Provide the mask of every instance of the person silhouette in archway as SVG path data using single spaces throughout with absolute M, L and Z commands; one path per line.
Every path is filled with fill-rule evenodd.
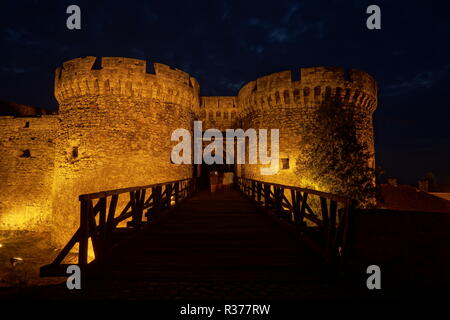
M 217 170 L 212 170 L 209 174 L 209 176 L 211 192 L 216 192 L 218 188 L 219 182 L 219 174 Z

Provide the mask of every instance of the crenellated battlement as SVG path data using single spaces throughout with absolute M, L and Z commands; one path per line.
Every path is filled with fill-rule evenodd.
M 300 69 L 300 80 L 292 78 L 292 71 L 284 71 L 261 77 L 243 86 L 237 96 L 201 96 L 198 82 L 186 72 L 158 63 L 154 63 L 154 72 L 148 72 L 146 60 L 116 57 L 87 57 L 69 60 L 55 70 L 54 92 L 60 108 L 58 115 L 47 115 L 16 105 L 11 108 L 22 117 L 0 117 L 0 166 L 6 170 L 0 170 L 0 228 L 39 228 L 51 225 L 56 243 L 64 244 L 79 226 L 79 195 L 93 192 L 185 179 L 207 173 L 208 169 L 187 163 L 179 165 L 170 160 L 175 147 L 179 142 L 172 140 L 174 131 L 181 128 L 193 133 L 195 120 L 202 120 L 203 130 L 217 129 L 224 133 L 227 129 L 256 129 L 259 138 L 262 129 L 277 129 L 279 133 L 279 171 L 273 175 L 261 175 L 262 164 L 238 164 L 234 167 L 238 176 L 329 191 L 335 190 L 336 185 L 329 186 L 329 179 L 316 178 L 314 174 L 316 159 L 308 159 L 311 155 L 310 143 L 322 143 L 317 106 L 338 96 L 345 102 L 344 109 L 354 111 L 353 120 L 357 139 L 367 145 L 371 157 L 367 163 L 368 167 L 375 168 L 372 113 L 377 104 L 377 84 L 371 76 L 359 70 L 326 67 L 304 68 Z M 349 180 L 338 177 L 340 185 L 350 185 Z M 128 199 L 117 200 L 125 206 Z M 274 150 L 271 134 L 271 157 Z M 354 161 L 348 165 L 360 165 Z M 340 121 L 338 116 L 332 121 Z
M 119 57 L 101 57 L 101 69 L 93 68 L 97 57 L 88 56 L 83 58 L 78 58 L 65 62 L 62 67 L 56 68 L 55 81 L 55 97 L 61 105 L 68 98 L 87 95 L 120 95 L 145 98 L 171 103 L 195 107 L 199 105 L 199 85 L 195 78 L 183 71 L 158 63 L 154 63 L 155 74 L 146 73 L 146 61 L 135 59 Z
M 234 96 L 203 96 L 202 98 L 201 96 L 201 101 L 199 110 L 206 109 L 226 109 L 237 108 L 237 98 Z
M 203 96 L 200 100 L 200 105 L 195 110 L 196 117 L 204 122 L 204 127 L 209 128 L 218 127 L 216 128 L 224 129 L 233 127 L 233 124 L 237 119 L 238 112 L 237 97 L 233 96 Z
M 310 105 L 316 105 L 323 101 L 323 99 L 332 96 L 340 96 L 344 102 L 355 105 L 358 105 L 369 112 L 374 112 L 377 102 L 377 85 L 375 80 L 368 74 L 362 71 L 355 69 L 351 69 L 346 73 L 343 68 L 335 67 L 313 67 L 311 68 L 300 68 L 300 81 L 293 81 L 291 71 L 286 71 L 275 73 L 261 77 L 243 86 L 238 94 L 238 104 L 242 116 L 261 109 L 270 108 L 279 106 L 288 107 L 292 107 Z

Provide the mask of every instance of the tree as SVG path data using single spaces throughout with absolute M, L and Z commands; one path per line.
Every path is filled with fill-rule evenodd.
M 356 110 L 343 103 L 340 99 L 328 98 L 313 112 L 313 121 L 308 121 L 302 131 L 302 139 L 300 147 L 302 154 L 297 160 L 297 174 L 313 181 L 324 191 L 347 196 L 357 201 L 359 207 L 369 207 L 375 205 L 375 196 L 376 192 L 375 181 L 375 171 L 369 164 L 373 157 L 366 142 L 358 136 Z

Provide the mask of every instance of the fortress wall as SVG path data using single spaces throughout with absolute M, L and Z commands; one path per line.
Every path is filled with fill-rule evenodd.
M 255 179 L 284 184 L 288 184 L 330 191 L 316 181 L 309 181 L 296 174 L 296 169 L 307 172 L 309 168 L 296 168 L 296 161 L 303 153 L 300 146 L 301 138 L 301 133 L 306 124 L 314 124 L 316 111 L 321 104 L 332 101 L 336 98 L 343 102 L 345 108 L 353 110 L 358 138 L 368 146 L 372 156 L 369 166 L 375 166 L 372 114 L 377 104 L 377 88 L 375 80 L 365 72 L 352 69 L 346 74 L 344 69 L 332 67 L 317 67 L 300 69 L 301 80 L 297 81 L 292 81 L 290 70 L 262 77 L 245 85 L 238 93 L 238 108 L 244 129 L 253 128 L 280 129 L 280 158 L 289 159 L 289 169 L 282 169 L 280 160 L 280 172 L 275 175 L 260 175 L 260 165 L 244 165 L 242 171 L 245 176 Z
M 51 210 L 53 175 L 55 140 L 59 119 L 58 115 L 44 115 L 36 117 L 16 117 L 10 116 L 0 117 L 0 229 L 29 230 L 48 230 Z
M 64 226 L 65 234 L 57 233 L 57 241 L 64 243 L 77 227 L 79 222 L 79 208 L 78 195 L 111 189 L 151 184 L 192 177 L 192 165 L 171 165 L 170 156 L 172 148 L 177 142 L 171 142 L 170 138 L 173 130 L 180 128 L 192 130 L 193 120 L 193 108 L 198 107 L 198 87 L 195 80 L 185 73 L 160 64 L 155 64 L 155 74 L 146 74 L 145 61 L 123 58 L 103 58 L 101 70 L 91 70 L 95 58 L 87 57 L 66 62 L 62 69 L 57 70 L 57 79 L 55 83 L 55 94 L 60 104 L 61 125 L 57 142 L 55 177 L 54 225 L 58 228 Z
M 377 104 L 377 84 L 371 76 L 359 70 L 324 67 L 300 69 L 300 81 L 292 81 L 291 71 L 284 71 L 259 78 L 243 86 L 236 97 L 199 97 L 199 85 L 195 78 L 184 72 L 162 64 L 154 64 L 155 74 L 146 73 L 146 61 L 126 58 L 107 57 L 101 58 L 101 68 L 95 67 L 96 57 L 85 57 L 67 61 L 55 71 L 55 96 L 59 103 L 59 115 L 43 115 L 39 117 L 0 117 L 0 184 L 0 228 L 34 228 L 38 225 L 47 227 L 49 219 L 55 230 L 55 240 L 63 245 L 77 228 L 79 221 L 79 195 L 104 190 L 157 183 L 191 177 L 192 165 L 171 165 L 170 156 L 172 148 L 177 143 L 169 140 L 174 129 L 183 128 L 192 131 L 194 119 L 203 120 L 203 129 L 216 128 L 223 131 L 228 128 L 280 129 L 280 172 L 273 176 L 260 175 L 261 165 L 238 165 L 238 174 L 256 179 L 317 189 L 322 187 L 298 174 L 297 169 L 307 172 L 308 168 L 296 168 L 297 160 L 304 153 L 300 145 L 305 124 L 314 123 L 316 110 L 322 103 L 338 98 L 349 108 L 354 111 L 359 138 L 368 144 L 373 155 L 373 131 L 372 114 Z M 289 168 L 281 168 L 288 158 Z M 374 166 L 373 157 L 369 165 Z
M 235 127 L 238 116 L 237 101 L 236 97 L 230 96 L 206 96 L 201 98 L 199 108 L 196 108 L 195 112 L 197 119 L 201 120 L 203 124 L 203 131 L 211 128 L 218 129 L 225 132 L 225 129 Z
M 268 129 L 267 135 L 269 140 L 268 146 L 269 146 L 268 153 L 270 156 L 270 129 L 279 129 L 279 145 L 280 167 L 278 173 L 274 175 L 262 175 L 260 169 L 269 165 L 251 164 L 246 164 L 241 166 L 242 174 L 248 178 L 282 184 L 304 186 L 312 188 L 316 186 L 313 182 L 302 179 L 295 173 L 296 167 L 296 159 L 300 156 L 299 147 L 301 139 L 301 131 L 299 125 L 308 119 L 307 111 L 301 112 L 293 108 L 281 108 L 277 109 L 262 110 L 262 112 L 249 114 L 242 119 L 242 123 L 244 130 L 251 128 L 258 129 Z M 281 159 L 289 159 L 289 169 L 281 169 Z
M 283 106 L 296 108 L 308 105 L 320 105 L 325 97 L 340 95 L 348 103 L 352 103 L 368 112 L 374 112 L 377 102 L 377 89 L 375 80 L 368 74 L 358 70 L 353 69 L 349 70 L 348 75 L 349 80 L 345 80 L 343 68 L 332 67 L 316 67 L 314 68 L 302 68 L 300 71 L 301 77 L 301 81 L 291 81 L 291 71 L 281 72 L 262 77 L 243 86 L 238 94 L 238 103 L 240 112 L 242 117 L 249 113 L 258 112 L 262 109 L 276 108 Z

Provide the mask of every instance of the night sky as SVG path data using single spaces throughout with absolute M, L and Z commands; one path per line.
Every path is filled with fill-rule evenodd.
M 386 171 L 386 176 L 396 176 L 400 183 L 414 183 L 428 172 L 432 172 L 439 183 L 450 184 L 450 1 L 266 1 L 141 1 L 0 1 L 0 99 L 54 110 L 58 106 L 53 96 L 53 80 L 55 68 L 67 60 L 83 56 L 123 56 L 164 63 L 188 72 L 200 82 L 202 95 L 235 95 L 243 84 L 270 73 L 314 66 L 339 66 L 364 70 L 374 76 L 379 85 L 379 104 L 375 116 L 375 131 L 377 164 Z M 79 5 L 82 13 L 82 30 L 67 30 L 66 25 L 66 8 L 73 3 Z M 371 4 L 380 5 L 382 17 L 382 30 L 366 29 L 366 7 Z

